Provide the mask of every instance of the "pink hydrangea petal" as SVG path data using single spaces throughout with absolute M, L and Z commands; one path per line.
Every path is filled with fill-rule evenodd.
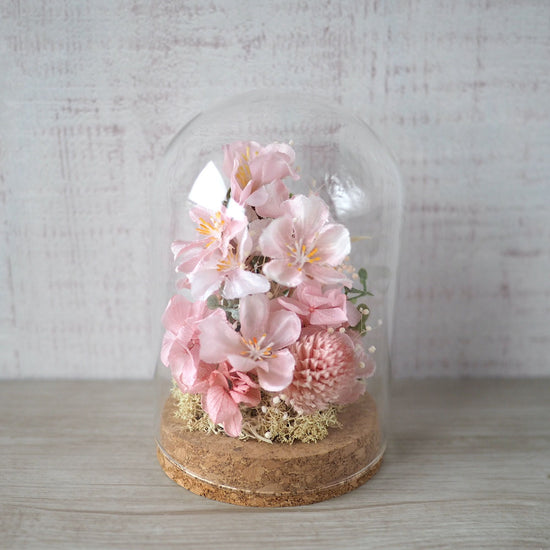
M 223 424 L 224 430 L 226 434 L 232 437 L 237 437 L 240 435 L 242 428 L 242 414 L 237 405 L 236 408 L 231 409 L 231 414 L 227 416 L 224 420 Z
M 349 232 L 346 227 L 340 224 L 329 224 L 322 229 L 315 243 L 320 252 L 323 262 L 333 266 L 340 264 L 349 253 L 351 249 L 351 244 Z
M 266 340 L 272 343 L 273 349 L 277 350 L 288 346 L 296 341 L 300 335 L 301 329 L 301 322 L 297 315 L 290 311 L 281 310 L 273 312 L 270 316 L 267 327 L 267 333 Z
M 352 327 L 357 325 L 360 321 L 362 316 L 355 305 L 347 300 L 346 303 L 346 309 L 347 321 Z
M 241 332 L 244 338 L 251 339 L 256 336 L 260 335 L 265 332 L 269 313 L 269 305 L 267 296 L 258 294 L 247 296 L 242 299 L 239 307 L 240 315 L 239 319 L 241 324 Z
M 309 312 L 309 307 L 303 302 L 293 298 L 282 297 L 277 298 L 277 302 L 281 305 L 286 309 L 295 313 L 301 316 L 307 316 Z
M 270 282 L 262 275 L 243 270 L 233 270 L 226 278 L 222 294 L 226 299 L 233 299 L 242 298 L 247 295 L 267 292 L 270 288 Z
M 312 312 L 310 319 L 310 323 L 313 325 L 319 325 L 334 326 L 344 324 L 347 320 L 347 316 L 344 310 L 337 308 L 319 308 Z
M 218 309 L 210 316 L 205 319 L 199 324 L 200 330 L 200 358 L 207 363 L 218 363 L 223 361 L 231 354 L 240 354 L 242 347 L 239 334 L 235 332 L 225 319 L 225 314 L 222 310 Z
M 167 367 L 169 366 L 169 354 L 175 339 L 175 334 L 170 331 L 166 331 L 163 338 L 161 349 L 161 353 L 160 355 L 162 363 Z
M 263 266 L 263 272 L 269 279 L 288 287 L 295 287 L 304 281 L 305 275 L 303 271 L 301 271 L 295 266 L 291 264 L 286 260 L 280 260 L 276 259 L 269 262 Z
M 192 303 L 183 296 L 178 294 L 171 298 L 163 314 L 162 319 L 163 326 L 168 330 L 176 334 L 182 325 L 187 324 L 190 314 Z
M 282 350 L 278 352 L 276 357 L 270 358 L 267 362 L 269 363 L 267 371 L 258 369 L 257 373 L 260 386 L 268 391 L 282 391 L 291 383 L 295 362 L 294 358 L 288 350 Z
M 260 250 L 264 256 L 275 258 L 280 258 L 287 257 L 288 252 L 287 245 L 293 242 L 293 224 L 291 218 L 285 216 L 273 220 L 264 230 L 259 239 Z
M 230 396 L 223 386 L 219 385 L 212 385 L 203 397 L 203 407 L 214 424 L 223 424 L 229 420 L 229 425 L 234 426 L 234 422 L 230 420 L 236 413 L 240 414 L 238 406 L 231 398 Z M 239 432 L 232 436 L 239 435 L 240 431 Z
M 242 403 L 251 407 L 258 405 L 261 399 L 261 394 L 259 388 L 248 388 L 245 393 L 230 390 L 230 395 L 234 402 L 238 404 Z
M 199 350 L 198 346 L 192 346 L 191 349 L 180 342 L 176 340 L 171 348 L 168 358 L 172 373 L 173 376 L 187 386 L 191 385 L 196 381 L 197 371 L 197 366 L 199 362 Z

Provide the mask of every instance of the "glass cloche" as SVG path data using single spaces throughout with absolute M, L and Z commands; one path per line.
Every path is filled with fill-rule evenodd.
M 343 494 L 366 482 L 379 469 L 386 446 L 390 359 L 389 354 L 402 209 L 400 179 L 393 158 L 365 123 L 338 107 L 300 94 L 255 93 L 238 97 L 193 118 L 172 141 L 161 164 L 153 195 L 153 248 L 154 270 L 153 319 L 159 351 L 156 372 L 156 438 L 159 462 L 169 477 L 192 492 L 222 501 L 251 506 L 289 506 L 312 503 Z

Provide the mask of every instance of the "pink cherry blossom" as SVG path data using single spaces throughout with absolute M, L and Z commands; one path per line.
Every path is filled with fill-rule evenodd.
M 207 381 L 208 387 L 202 396 L 202 406 L 214 424 L 222 424 L 226 433 L 233 437 L 239 437 L 242 427 L 242 414 L 239 407 L 240 402 L 251 407 L 259 404 L 261 397 L 259 388 L 246 373 L 237 371 L 228 362 L 221 362 L 216 369 L 211 371 Z
M 260 236 L 259 243 L 262 254 L 272 259 L 263 268 L 264 273 L 268 278 L 288 287 L 295 287 L 309 279 L 313 279 L 324 284 L 352 284 L 343 274 L 335 269 L 349 253 L 351 246 L 349 232 L 342 224 L 329 223 L 329 210 L 323 200 L 316 196 L 308 197 L 298 195 L 284 202 L 282 206 L 283 215 L 270 223 Z
M 172 243 L 172 251 L 178 264 L 176 272 L 193 273 L 208 257 L 217 252 L 223 257 L 227 256 L 230 245 L 230 241 L 247 226 L 246 219 L 235 219 L 230 216 L 225 206 L 221 206 L 219 211 L 213 212 L 198 205 L 190 211 L 190 217 L 197 225 L 196 231 L 202 237 L 193 241 L 185 241 L 177 240 Z
M 288 189 L 284 183 L 280 180 L 276 180 L 271 183 L 267 184 L 263 187 L 267 197 L 264 203 L 256 206 L 256 213 L 264 218 L 277 218 L 283 214 L 282 205 L 288 199 L 290 194 Z
M 300 284 L 294 291 L 290 297 L 278 297 L 278 302 L 285 308 L 296 313 L 306 324 L 337 327 L 348 323 L 353 326 L 359 322 L 361 316 L 355 307 L 347 301 L 346 295 L 342 291 L 342 287 L 323 289 L 321 284 L 311 281 Z
M 269 290 L 270 284 L 266 277 L 260 274 L 254 273 L 248 269 L 245 262 L 252 250 L 253 242 L 245 228 L 236 239 L 235 250 L 229 249 L 225 257 L 219 252 L 213 255 L 209 261 L 204 263 L 201 267 L 188 275 L 192 297 L 202 301 L 222 287 L 222 297 L 229 299 L 241 298 L 249 294 L 264 293 Z
M 269 196 L 263 186 L 289 176 L 296 180 L 298 176 L 292 167 L 295 157 L 294 151 L 289 145 L 281 143 L 275 143 L 262 147 L 259 143 L 252 141 L 248 142 L 237 142 L 224 146 L 224 160 L 223 169 L 226 176 L 230 178 L 232 199 L 241 204 L 248 204 L 255 207 L 263 205 L 268 200 Z
M 285 399 L 299 414 L 310 414 L 325 409 L 331 404 L 347 404 L 356 400 L 365 390 L 365 383 L 360 377 L 360 370 L 357 360 L 354 343 L 348 335 L 337 331 L 318 330 L 306 332 L 290 349 L 295 358 L 296 362 L 293 381 L 284 391 Z
M 287 348 L 300 336 L 301 322 L 295 313 L 283 310 L 271 311 L 270 303 L 266 295 L 257 294 L 242 298 L 239 305 L 240 333 L 235 331 L 226 321 L 217 316 L 212 316 L 201 322 L 200 349 L 200 358 L 209 363 L 219 363 L 226 360 L 239 372 L 253 372 L 257 374 L 260 386 L 268 391 L 279 391 L 285 388 L 292 380 L 294 365 L 294 358 Z
M 222 310 L 210 311 L 205 302 L 191 302 L 181 295 L 175 295 L 170 300 L 162 317 L 162 321 L 166 330 L 163 339 L 161 351 L 161 360 L 165 366 L 170 367 L 173 377 L 181 388 L 186 391 L 197 383 L 198 377 L 200 343 L 199 338 L 200 331 L 199 325 L 202 320 L 212 315 L 225 317 Z

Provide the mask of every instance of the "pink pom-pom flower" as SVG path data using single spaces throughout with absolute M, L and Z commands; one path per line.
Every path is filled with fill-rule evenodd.
M 321 330 L 307 333 L 289 348 L 296 360 L 293 381 L 284 391 L 285 399 L 299 414 L 311 414 L 325 409 L 332 404 L 347 404 L 356 400 L 365 390 L 364 382 L 358 378 L 359 372 L 359 367 L 353 342 L 347 334 L 330 330 Z

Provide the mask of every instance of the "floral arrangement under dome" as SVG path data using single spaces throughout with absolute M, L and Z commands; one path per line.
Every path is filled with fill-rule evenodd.
M 173 393 L 178 402 L 178 414 L 191 430 L 223 432 L 232 437 L 253 438 L 269 441 L 317 441 L 327 435 L 327 428 L 338 425 L 337 414 L 340 407 L 355 402 L 365 391 L 365 380 L 374 373 L 373 348 L 365 351 L 360 337 L 371 328 L 365 323 L 370 312 L 365 304 L 357 304 L 359 298 L 368 295 L 365 269 L 356 270 L 349 263 L 351 242 L 348 230 L 331 219 L 328 206 L 319 196 L 292 195 L 284 181 L 300 179 L 294 167 L 295 153 L 289 144 L 276 143 L 264 146 L 254 142 L 237 142 L 224 147 L 223 171 L 230 184 L 224 199 L 216 209 L 198 205 L 190 209 L 190 217 L 196 225 L 197 238 L 192 241 L 175 241 L 172 246 L 177 268 L 179 293 L 171 298 L 162 319 L 165 330 L 160 360 L 170 369 L 175 383 Z

